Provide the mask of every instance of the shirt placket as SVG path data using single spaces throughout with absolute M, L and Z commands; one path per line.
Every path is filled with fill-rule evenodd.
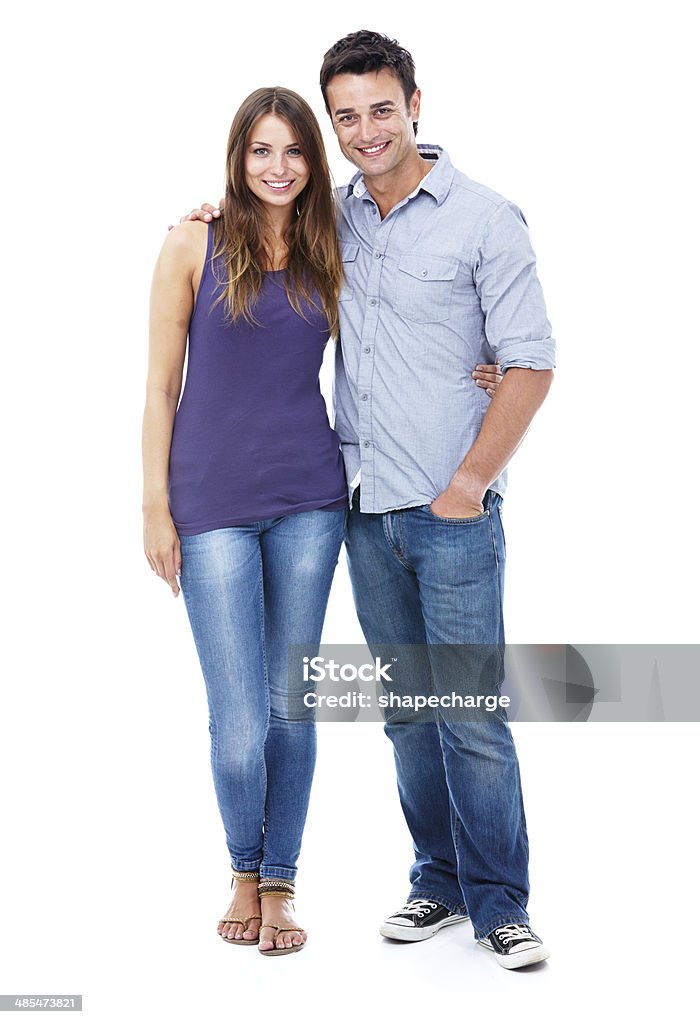
M 357 384 L 358 413 L 362 503 L 374 505 L 376 498 L 376 488 L 375 477 L 377 456 L 373 418 L 373 387 L 376 344 L 381 312 L 381 282 L 384 257 L 390 229 L 390 225 L 380 220 L 379 212 L 374 200 L 368 198 L 364 200 L 367 207 L 369 225 L 368 234 L 372 244 L 367 282 Z

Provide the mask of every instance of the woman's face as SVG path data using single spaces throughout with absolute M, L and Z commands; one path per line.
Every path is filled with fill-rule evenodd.
M 277 208 L 291 206 L 309 181 L 310 171 L 292 128 L 285 120 L 273 114 L 267 114 L 260 117 L 251 128 L 245 154 L 245 180 L 251 191 L 267 205 Z

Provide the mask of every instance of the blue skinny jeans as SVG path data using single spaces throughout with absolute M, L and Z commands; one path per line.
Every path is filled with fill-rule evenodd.
M 345 531 L 346 511 L 315 510 L 180 538 L 182 563 L 180 583 L 206 686 L 213 777 L 232 867 L 242 871 L 259 871 L 262 877 L 295 879 L 317 750 L 314 721 L 289 719 L 289 688 L 302 683 L 288 677 L 288 644 L 301 644 L 318 649 L 330 589 Z

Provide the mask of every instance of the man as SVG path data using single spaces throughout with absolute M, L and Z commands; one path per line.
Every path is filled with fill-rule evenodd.
M 381 34 L 361 30 L 342 39 L 326 53 L 321 72 L 321 90 L 342 152 L 359 170 L 348 187 L 340 190 L 340 232 L 345 282 L 340 298 L 341 335 L 335 379 L 336 429 L 341 439 L 352 503 L 347 540 L 348 563 L 358 615 L 369 646 L 400 643 L 416 653 L 407 687 L 427 685 L 440 693 L 451 676 L 443 652 L 459 652 L 459 666 L 469 665 L 494 692 L 502 680 L 504 540 L 501 517 L 507 465 L 550 387 L 555 352 L 524 218 L 516 206 L 455 170 L 442 148 L 415 143 L 421 98 L 411 54 Z M 457 722 L 439 708 L 433 721 L 415 721 L 408 715 L 388 716 L 385 728 L 394 745 L 399 794 L 416 853 L 408 902 L 379 929 L 384 936 L 409 941 L 427 939 L 443 927 L 471 917 L 476 939 L 506 968 L 518 968 L 547 958 L 548 952 L 528 924 L 528 847 L 517 756 L 504 712 Z M 472 382 L 467 367 L 498 361 L 505 376 L 491 402 Z

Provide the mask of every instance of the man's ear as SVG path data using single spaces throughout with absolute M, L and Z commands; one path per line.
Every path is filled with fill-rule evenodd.
M 409 111 L 411 118 L 411 120 L 415 122 L 419 120 L 420 109 L 421 91 L 417 88 L 411 99 L 409 106 Z

